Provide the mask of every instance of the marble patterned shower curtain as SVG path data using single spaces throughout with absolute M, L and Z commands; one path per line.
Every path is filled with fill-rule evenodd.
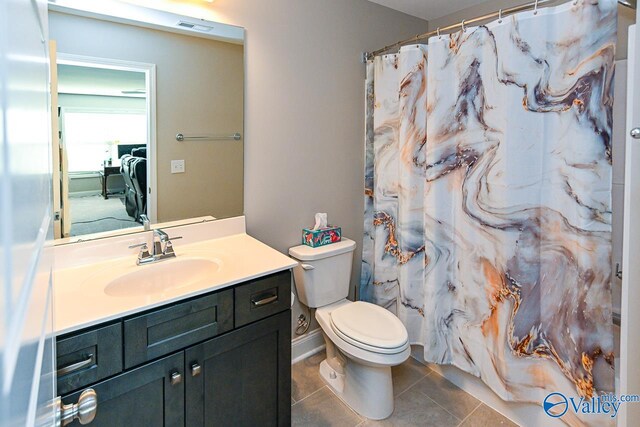
M 550 391 L 587 397 L 614 390 L 613 349 L 610 288 L 611 218 L 611 144 L 613 79 L 617 13 L 615 0 L 594 0 L 525 12 L 450 35 L 430 38 L 428 45 L 404 46 L 398 54 L 379 57 L 367 64 L 365 208 L 361 298 L 395 309 L 407 327 L 412 342 L 424 345 L 425 360 L 441 364 L 452 364 L 479 377 L 505 400 L 540 403 Z M 566 415 L 563 420 L 578 425 L 594 418 L 580 419 Z

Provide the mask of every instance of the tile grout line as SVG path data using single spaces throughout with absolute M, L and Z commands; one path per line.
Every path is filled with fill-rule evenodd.
M 478 399 L 474 396 L 462 389 L 458 387 L 454 384 L 452 383 L 455 387 L 459 388 L 462 392 L 470 396 L 479 402 L 477 406 L 472 410 L 470 412 L 463 420 L 463 421 L 467 419 L 469 415 L 470 415 L 484 403 Z M 416 390 L 427 397 L 433 401 L 439 406 L 457 419 L 459 419 L 459 418 L 427 395 L 419 390 Z M 452 382 L 445 377 L 437 371 L 431 370 L 431 372 L 433 372 L 448 382 Z
M 428 372 L 428 373 L 424 375 L 417 380 L 413 383 L 407 387 L 401 392 L 398 395 L 394 396 L 394 399 L 400 396 L 416 385 L 418 383 L 431 374 L 431 372 Z
M 369 420 L 365 417 L 361 416 L 354 410 L 348 405 L 344 402 L 325 384 L 320 388 L 291 405 L 292 408 L 299 403 L 303 402 L 303 401 L 324 389 L 326 387 L 331 396 L 335 398 L 349 410 L 358 419 L 358 423 L 353 426 L 357 427 Z
M 296 402 L 292 405 L 291 405 L 292 407 L 302 402 L 313 395 L 317 393 L 326 387 L 328 386 L 324 385 L 323 386 L 315 391 Z
M 465 418 L 461 420 L 457 427 L 460 427 L 467 419 L 471 417 L 472 414 L 482 406 L 483 403 L 481 401 Z
M 434 403 L 439 407 L 452 416 L 457 420 L 460 420 L 460 418 L 459 418 L 448 410 L 433 399 L 432 398 L 421 391 L 417 389 L 416 390 L 417 392 L 421 394 Z M 474 412 L 477 407 L 472 411 L 470 412 Z

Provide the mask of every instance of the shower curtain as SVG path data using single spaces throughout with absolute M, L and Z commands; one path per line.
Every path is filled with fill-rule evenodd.
M 405 46 L 396 54 L 378 57 L 367 63 L 366 102 L 365 230 L 360 298 L 395 310 L 408 329 L 411 342 L 423 345 L 425 360 L 441 364 L 451 364 L 479 377 L 504 400 L 540 403 L 551 391 L 587 398 L 614 390 L 613 347 L 610 288 L 611 268 L 611 146 L 613 77 L 618 7 L 615 0 L 591 0 L 525 12 L 452 34 L 429 38 L 428 45 Z M 563 419 L 571 425 L 597 421 L 594 417 L 577 418 L 568 413 Z

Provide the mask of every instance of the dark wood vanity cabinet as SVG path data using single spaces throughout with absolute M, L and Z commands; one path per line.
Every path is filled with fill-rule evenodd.
M 123 324 L 125 345 L 124 350 L 124 360 L 125 368 L 134 367 L 165 354 L 185 348 L 190 345 L 221 334 L 233 329 L 233 313 L 234 289 L 228 289 L 156 310 L 124 320 Z
M 65 374 L 58 378 L 59 391 L 63 396 L 63 403 L 75 403 L 83 390 L 89 387 L 96 391 L 98 398 L 97 416 L 91 425 L 112 427 L 129 426 L 284 426 L 290 425 L 291 379 L 290 375 L 291 351 L 290 271 L 284 271 L 215 292 L 175 303 L 103 325 L 57 338 L 58 371 Z M 102 373 L 112 374 L 103 380 Z
M 173 355 L 150 363 L 90 386 L 96 391 L 98 398 L 98 409 L 97 414 L 90 426 L 103 427 L 136 426 L 184 426 L 184 416 L 185 392 L 183 381 L 175 382 L 176 374 L 181 376 L 184 369 L 184 354 L 181 352 Z M 82 390 L 62 398 L 63 403 L 76 403 Z M 76 421 L 69 425 L 81 425 Z
M 186 418 L 188 426 L 274 426 L 290 424 L 290 388 L 291 334 L 290 311 L 286 311 L 185 350 L 186 374 L 186 395 L 193 398 L 186 400 Z M 288 403 L 283 400 L 284 396 L 288 397 Z

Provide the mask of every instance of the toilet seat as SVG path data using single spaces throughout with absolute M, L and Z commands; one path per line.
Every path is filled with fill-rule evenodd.
M 367 302 L 357 301 L 337 308 L 331 312 L 331 329 L 343 340 L 359 348 L 381 354 L 395 354 L 403 351 L 407 348 L 408 336 L 406 329 L 402 323 L 394 314 L 383 308 Z

